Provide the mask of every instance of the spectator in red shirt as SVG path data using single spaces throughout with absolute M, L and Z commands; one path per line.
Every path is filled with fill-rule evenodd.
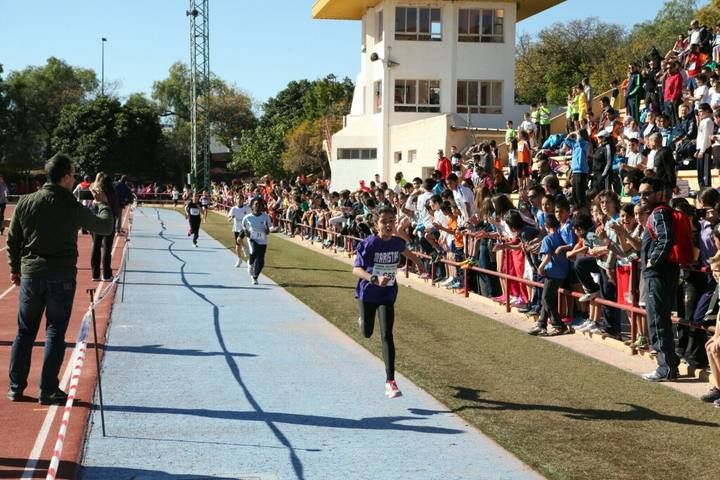
M 442 149 L 439 149 L 437 153 L 438 155 L 438 160 L 436 166 L 436 170 L 440 172 L 441 174 L 440 180 L 444 181 L 451 172 L 451 163 L 449 159 L 445 157 Z
M 683 83 L 682 76 L 678 69 L 678 64 L 675 62 L 671 62 L 669 66 L 669 70 L 664 82 L 664 106 L 665 114 L 670 118 L 673 125 L 677 122 L 677 112 L 682 96 L 682 85 Z
M 370 188 L 366 186 L 366 184 L 365 180 L 360 180 L 359 184 L 360 186 L 359 191 L 368 193 L 372 191 L 371 190 Z

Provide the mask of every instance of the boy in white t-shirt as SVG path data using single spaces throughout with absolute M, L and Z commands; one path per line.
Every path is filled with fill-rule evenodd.
M 245 203 L 244 195 L 240 194 L 237 198 L 237 205 L 232 207 L 228 213 L 228 220 L 234 223 L 232 229 L 235 240 L 235 248 L 237 259 L 235 267 L 239 267 L 242 263 L 243 260 L 247 260 L 248 256 L 245 240 L 246 236 L 242 222 L 245 217 L 251 213 L 251 210 Z
M 245 216 L 242 222 L 246 235 L 249 239 L 249 245 L 248 272 L 252 278 L 252 283 L 257 286 L 258 278 L 263 268 L 265 260 L 265 256 L 271 224 L 269 216 L 265 213 L 265 202 L 260 198 L 255 198 L 251 203 L 251 207 L 252 213 Z

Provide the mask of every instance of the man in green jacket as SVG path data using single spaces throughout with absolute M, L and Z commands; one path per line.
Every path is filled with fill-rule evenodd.
M 15 401 L 22 400 L 30 368 L 32 349 L 45 310 L 47 320 L 43 367 L 41 373 L 39 402 L 44 405 L 65 403 L 68 395 L 59 388 L 58 377 L 65 351 L 65 334 L 71 314 L 76 286 L 78 229 L 82 228 L 104 235 L 111 234 L 113 226 L 112 215 L 103 192 L 93 192 L 98 209 L 97 215 L 77 201 L 72 194 L 75 171 L 72 159 L 57 153 L 45 165 L 48 181 L 38 192 L 21 197 L 15 209 L 8 233 L 7 246 L 12 283 L 19 287 L 18 332 L 12 346 L 10 362 L 8 399 Z

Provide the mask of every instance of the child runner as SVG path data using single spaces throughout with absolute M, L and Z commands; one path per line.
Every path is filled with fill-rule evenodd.
M 248 272 L 252 278 L 253 285 L 258 285 L 257 279 L 261 272 L 264 265 L 264 260 L 267 247 L 268 234 L 270 233 L 271 222 L 269 216 L 264 212 L 265 206 L 265 201 L 258 197 L 251 202 L 252 214 L 246 215 L 242 221 L 245 232 L 249 240 Z
M 237 258 L 235 267 L 240 267 L 243 260 L 247 260 L 247 251 L 244 239 L 245 239 L 245 232 L 243 226 L 243 219 L 251 213 L 250 208 L 245 203 L 243 194 L 239 194 L 237 197 L 237 205 L 232 207 L 229 211 L 228 216 L 229 221 L 233 221 L 233 231 L 235 242 L 235 247 Z
M 200 198 L 200 202 L 202 209 L 202 217 L 204 222 L 207 222 L 207 216 L 210 203 L 210 198 L 207 191 L 203 191 L 203 192 Z
M 401 396 L 401 392 L 398 388 L 394 378 L 395 349 L 393 340 L 394 306 L 397 297 L 398 289 L 396 282 L 396 275 L 401 256 L 404 256 L 416 265 L 420 273 L 423 273 L 423 265 L 411 251 L 406 248 L 406 242 L 400 238 L 393 235 L 396 229 L 396 215 L 390 206 L 379 209 L 376 227 L 378 235 L 371 235 L 358 244 L 353 272 L 359 278 L 356 289 L 356 296 L 359 302 L 360 312 L 359 325 L 364 336 L 369 339 L 373 334 L 376 312 L 378 313 L 386 375 L 385 394 L 390 398 Z
M 193 193 L 192 198 L 185 206 L 186 218 L 189 222 L 189 227 L 188 236 L 192 236 L 193 246 L 197 249 L 197 242 L 201 220 L 201 208 L 198 199 L 197 193 Z
M 171 194 L 174 208 L 177 208 L 178 203 L 180 196 L 180 194 L 176 187 L 173 187 L 172 193 Z

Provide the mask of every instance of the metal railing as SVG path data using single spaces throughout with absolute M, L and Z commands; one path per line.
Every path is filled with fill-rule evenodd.
M 640 349 L 634 346 L 638 336 L 640 320 L 647 315 L 646 310 L 640 307 L 639 303 L 640 295 L 639 289 L 640 283 L 640 274 L 639 263 L 637 260 L 631 263 L 629 286 L 632 303 L 621 303 L 598 297 L 592 299 L 590 303 L 595 305 L 618 309 L 627 313 L 630 326 L 630 348 L 633 355 L 637 354 L 640 350 L 648 351 L 650 346 Z M 334 230 L 301 223 L 296 223 L 287 219 L 278 219 L 279 223 L 284 225 L 286 233 L 294 237 L 293 227 L 299 230 L 302 239 L 306 239 L 312 244 L 317 242 L 316 238 L 320 236 L 320 241 L 331 240 L 329 247 L 334 253 L 338 253 L 338 239 L 342 239 L 344 253 L 351 259 L 355 250 L 353 242 L 361 242 L 363 238 L 351 235 L 344 235 Z M 543 283 L 504 273 L 443 258 L 438 258 L 430 263 L 429 279 L 433 286 L 435 282 L 436 264 L 439 263 L 461 269 L 495 277 L 502 280 L 519 283 L 531 287 L 543 288 Z M 558 291 L 558 302 L 561 295 L 569 300 L 582 298 L 583 293 L 560 287 Z M 672 321 L 676 324 L 708 331 L 708 327 L 688 322 L 677 316 L 673 316 Z M 505 288 L 502 303 L 508 313 L 512 311 L 510 288 Z M 465 274 L 463 278 L 463 296 L 468 299 L 470 292 L 469 275 Z M 409 279 L 410 269 L 409 261 L 406 257 L 404 267 L 405 277 Z M 422 252 L 414 251 L 415 255 L 426 260 L 433 260 L 431 256 Z M 466 233 L 466 237 L 472 234 Z

